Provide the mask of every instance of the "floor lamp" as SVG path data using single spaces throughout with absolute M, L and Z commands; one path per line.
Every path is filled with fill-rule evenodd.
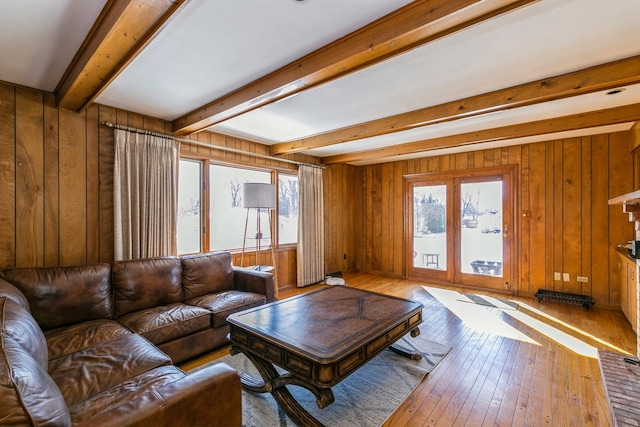
M 264 271 L 269 271 L 275 268 L 275 259 L 273 249 L 273 245 L 271 245 L 271 253 L 273 266 L 262 266 L 260 259 L 261 240 L 263 239 L 263 235 L 261 227 L 261 211 L 264 209 L 275 209 L 275 185 L 264 183 L 244 183 L 242 187 L 242 206 L 247 209 L 245 225 L 241 263 L 244 267 L 244 256 L 249 216 L 249 211 L 256 208 L 256 263 L 255 270 Z M 271 219 L 271 215 L 268 211 L 269 225 L 269 237 L 272 232 Z

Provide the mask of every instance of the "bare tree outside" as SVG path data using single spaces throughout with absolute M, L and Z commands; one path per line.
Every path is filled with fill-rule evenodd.
M 230 189 L 231 193 L 231 203 L 232 201 L 231 207 L 241 207 L 242 199 L 241 190 L 242 184 L 238 180 L 230 179 L 226 185 L 226 187 Z
M 291 244 L 297 242 L 297 235 L 299 202 L 299 194 L 298 177 L 294 175 L 282 174 L 279 177 L 278 192 L 278 212 L 279 242 L 282 244 Z

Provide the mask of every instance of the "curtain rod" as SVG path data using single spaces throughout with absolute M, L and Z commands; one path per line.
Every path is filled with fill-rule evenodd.
M 101 124 L 107 127 L 116 129 L 125 130 L 131 132 L 175 139 L 177 142 L 192 144 L 214 149 L 250 156 L 283 162 L 292 164 L 301 165 L 324 169 L 323 165 L 314 164 L 298 161 L 275 157 L 273 156 L 250 152 L 238 149 L 210 144 L 194 140 L 183 138 L 178 138 L 172 135 L 131 127 L 115 124 L 108 122 L 102 122 Z

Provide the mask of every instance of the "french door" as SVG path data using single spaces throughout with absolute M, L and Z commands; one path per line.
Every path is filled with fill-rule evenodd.
M 512 291 L 513 260 L 514 199 L 511 167 L 460 173 L 419 175 L 407 177 L 407 202 L 409 222 L 407 240 L 408 278 L 466 285 L 504 291 Z

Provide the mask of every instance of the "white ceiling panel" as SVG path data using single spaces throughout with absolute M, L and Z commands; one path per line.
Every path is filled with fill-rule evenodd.
M 85 38 L 107 0 L 0 0 L 0 72 L 0 80 L 49 92 L 53 91 Z

